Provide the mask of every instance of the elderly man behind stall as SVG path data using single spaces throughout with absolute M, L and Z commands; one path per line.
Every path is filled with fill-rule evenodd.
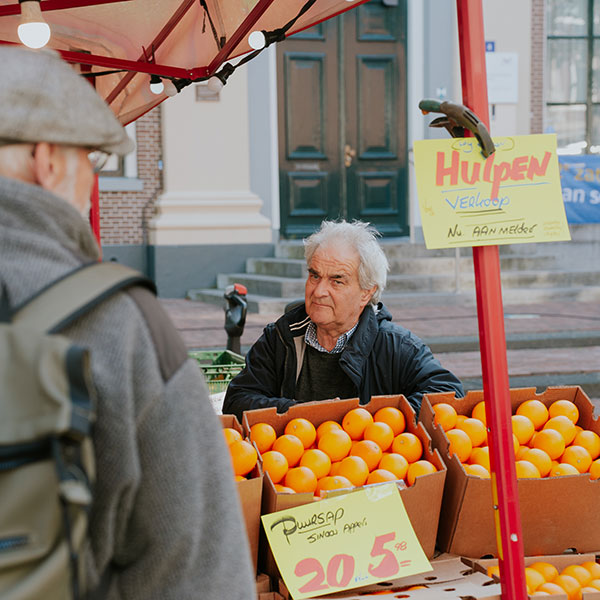
M 325 221 L 318 231 L 305 240 L 305 256 L 308 269 L 304 304 L 283 315 L 276 323 L 269 324 L 247 355 L 245 368 L 229 384 L 222 412 L 236 414 L 239 419 L 245 410 L 275 406 L 282 413 L 295 403 L 333 398 L 359 397 L 361 403 L 368 403 L 372 395 L 391 394 L 404 394 L 418 413 L 423 394 L 448 391 L 463 395 L 463 389 L 459 380 L 442 366 L 425 344 L 408 330 L 391 322 L 391 314 L 380 301 L 386 282 L 388 262 L 377 240 L 377 232 L 365 222 Z
M 255 581 L 230 460 L 222 431 L 196 363 L 188 359 L 184 344 L 150 291 L 136 286 L 113 295 L 61 332 L 74 342 L 90 349 L 91 368 L 97 395 L 97 418 L 93 432 L 97 475 L 90 515 L 90 545 L 84 557 L 88 590 L 94 598 L 139 600 L 232 599 L 247 600 L 255 597 Z M 86 264 L 98 262 L 100 251 L 86 219 L 95 174 L 87 152 L 93 149 L 123 155 L 132 150 L 133 142 L 93 87 L 54 53 L 4 46 L 0 48 L 0 304 L 17 307 L 46 286 Z M 53 588 L 35 597 L 56 597 Z

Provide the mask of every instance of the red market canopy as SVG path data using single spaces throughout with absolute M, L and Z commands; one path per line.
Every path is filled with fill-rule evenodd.
M 108 103 L 123 124 L 133 121 L 168 97 L 165 93 L 154 95 L 149 89 L 150 75 L 176 80 L 181 84 L 210 79 L 226 61 L 253 51 L 248 42 L 248 35 L 254 31 L 267 32 L 267 43 L 276 41 L 353 8 L 367 0 L 40 0 L 42 15 L 52 30 L 48 47 L 58 50 L 66 61 L 80 66 L 82 73 L 95 73 L 93 80 L 98 92 Z M 18 43 L 17 30 L 21 17 L 21 6 L 16 0 L 0 0 L 0 43 Z

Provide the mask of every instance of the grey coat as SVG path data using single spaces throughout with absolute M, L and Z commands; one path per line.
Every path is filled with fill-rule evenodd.
M 136 288 L 113 296 L 62 332 L 73 340 L 91 349 L 92 370 L 98 394 L 97 420 L 93 434 L 96 452 L 97 480 L 90 524 L 91 550 L 85 558 L 89 582 L 95 587 L 101 581 L 109 587 L 105 598 L 115 600 L 255 599 L 255 583 L 242 516 L 229 458 L 219 422 L 209 401 L 207 388 L 196 364 L 188 359 L 184 345 L 156 299 L 146 290 Z M 0 177 L 0 297 L 4 291 L 14 308 L 44 286 L 82 264 L 98 259 L 98 248 L 88 224 L 71 205 L 38 187 Z

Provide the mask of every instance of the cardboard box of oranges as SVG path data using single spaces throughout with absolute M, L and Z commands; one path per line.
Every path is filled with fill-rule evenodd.
M 510 389 L 512 407 L 518 493 L 525 555 L 545 555 L 560 554 L 570 549 L 580 552 L 593 552 L 600 549 L 600 511 L 593 509 L 600 501 L 600 481 L 596 480 L 600 467 L 600 424 L 593 414 L 593 405 L 580 387 L 551 387 L 539 395 L 534 388 Z M 448 469 L 438 533 L 438 547 L 443 551 L 467 557 L 497 556 L 497 548 L 489 473 L 489 456 L 483 443 L 476 446 L 480 428 L 473 426 L 478 417 L 485 416 L 482 391 L 471 391 L 463 398 L 455 398 L 453 394 L 431 394 L 425 396 L 419 418 L 433 439 L 434 447 L 439 450 Z M 451 405 L 459 416 L 459 425 L 443 422 L 449 418 L 443 405 Z M 464 436 L 454 432 L 460 428 L 468 433 L 475 447 L 468 455 Z
M 273 430 L 269 441 L 264 427 L 254 439 L 265 443 L 259 459 L 264 469 L 264 480 L 262 512 L 266 514 L 313 502 L 321 484 L 323 490 L 335 490 L 338 481 L 347 481 L 343 488 L 354 487 L 366 483 L 400 479 L 387 469 L 396 470 L 395 456 L 387 457 L 383 454 L 398 455 L 393 448 L 410 456 L 402 475 L 410 485 L 401 489 L 400 493 L 413 527 L 426 555 L 433 556 L 446 470 L 439 453 L 431 448 L 431 440 L 424 427 L 416 422 L 416 414 L 404 396 L 377 396 L 365 405 L 360 405 L 358 399 L 332 400 L 298 404 L 279 415 L 274 407 L 244 412 L 243 426 L 247 435 L 252 437 L 253 425 L 268 424 Z M 322 477 L 305 488 L 304 481 L 297 482 L 295 475 L 303 478 L 307 465 L 318 472 L 324 453 L 328 453 Z M 273 451 L 291 457 L 282 472 L 273 470 L 267 461 Z M 358 408 L 365 410 L 372 426 L 368 431 L 359 417 L 361 412 L 345 417 Z M 369 466 L 362 479 L 356 480 L 358 464 L 364 466 L 363 461 L 355 459 L 359 454 Z M 392 409 L 378 414 L 389 422 L 392 433 L 384 425 L 377 425 L 379 417 L 372 417 L 387 406 Z M 399 414 L 401 422 L 401 433 L 395 436 L 396 424 L 390 419 Z M 337 470 L 345 459 L 345 473 L 356 483 L 350 483 Z M 273 563 L 268 559 L 267 572 L 277 574 Z M 332 463 L 336 467 L 336 475 L 328 475 Z M 377 440 L 386 450 L 376 449 L 373 440 Z M 290 440 L 290 436 L 303 438 L 303 443 L 298 445 L 297 440 Z M 419 447 L 412 457 L 413 443 Z M 352 433 L 351 438 L 343 426 Z M 328 433 L 329 427 L 337 431 Z M 297 488 L 309 490 L 296 492 Z M 379 468 L 380 463 L 388 468 Z
M 247 531 L 251 554 L 254 564 L 255 572 L 257 568 L 259 539 L 260 533 L 260 514 L 262 497 L 263 481 L 263 475 L 258 462 L 244 478 L 236 483 Z M 232 429 L 236 431 L 240 434 L 240 438 L 244 438 L 243 429 L 238 420 L 234 415 L 220 415 L 221 424 L 224 430 L 228 429 Z
M 541 595 L 547 594 L 558 600 L 568 600 L 573 597 L 579 598 L 583 600 L 600 600 L 600 565 L 597 561 L 599 557 L 594 554 L 584 554 L 568 553 L 560 555 L 536 556 L 528 556 L 524 558 L 526 586 L 530 598 L 536 598 Z M 497 559 L 470 560 L 464 558 L 466 563 L 471 565 L 474 569 L 491 577 L 496 581 L 500 582 L 498 563 Z

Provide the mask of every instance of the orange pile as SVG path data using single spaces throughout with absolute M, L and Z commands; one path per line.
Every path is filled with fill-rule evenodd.
M 600 436 L 591 430 L 585 430 L 578 426 L 579 411 L 575 403 L 565 399 L 556 400 L 548 407 L 538 399 L 530 399 L 521 403 L 512 417 L 512 426 L 517 478 L 546 477 L 588 473 L 591 479 L 600 479 Z M 485 421 L 485 406 L 482 400 L 474 407 L 470 416 L 457 415 L 454 407 L 445 403 L 434 404 L 434 422 L 443 428 L 449 441 L 449 453 L 457 456 L 468 474 L 489 478 L 489 452 Z
M 534 596 L 566 594 L 569 600 L 581 600 L 583 592 L 600 592 L 600 564 L 593 561 L 569 565 L 560 571 L 551 563 L 543 561 L 538 561 L 525 568 L 525 576 L 528 595 Z M 488 568 L 488 576 L 499 575 L 498 566 Z
M 265 423 L 257 423 L 251 427 L 250 439 L 258 447 L 263 463 L 263 469 L 270 477 L 279 492 L 312 492 L 316 497 L 325 490 L 350 488 L 379 482 L 404 480 L 408 486 L 413 485 L 416 477 L 437 471 L 437 467 L 422 458 L 423 448 L 421 441 L 416 435 L 405 431 L 406 423 L 403 413 L 395 407 L 384 407 L 373 414 L 360 406 L 347 412 L 340 423 L 326 420 L 317 427 L 303 417 L 291 419 L 280 436 L 275 436 L 271 426 Z
M 232 428 L 223 428 L 223 432 L 229 449 L 236 481 L 244 480 L 249 473 L 253 470 L 257 462 L 258 455 L 254 446 L 247 441 L 242 439 L 240 432 Z

